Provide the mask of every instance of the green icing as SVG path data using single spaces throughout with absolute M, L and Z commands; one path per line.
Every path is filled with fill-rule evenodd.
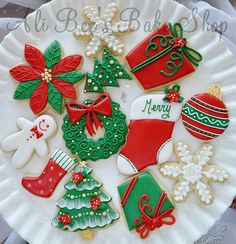
M 103 89 L 101 85 L 93 75 L 89 74 L 87 74 L 86 78 L 86 82 L 84 90 L 84 92 L 95 92 L 102 93 L 103 91 Z
M 33 93 L 39 85 L 41 82 L 41 80 L 30 80 L 32 81 L 25 82 L 21 82 L 17 87 L 14 95 L 14 99 L 26 99 L 31 97 Z
M 118 84 L 117 79 L 126 79 L 131 80 L 131 78 L 128 74 L 127 72 L 120 63 L 108 50 L 109 49 L 105 49 L 104 48 L 102 61 L 95 59 L 94 65 L 94 69 L 92 74 L 88 74 L 84 90 L 86 92 L 103 92 L 102 86 L 119 87 L 119 82 Z M 92 80 L 92 82 L 88 83 L 88 80 Z M 95 87 L 96 89 L 93 88 Z
M 61 59 L 61 48 L 59 42 L 55 40 L 55 41 L 52 42 L 45 51 L 44 53 L 44 57 L 45 59 L 46 65 L 48 69 L 52 69 Z
M 116 102 L 112 102 L 112 116 L 108 117 L 97 114 L 97 115 L 102 122 L 105 130 L 104 137 L 97 140 L 89 139 L 85 133 L 86 117 L 85 115 L 80 121 L 75 124 L 72 124 L 67 114 L 64 118 L 64 122 L 62 127 L 64 134 L 64 138 L 66 142 L 66 146 L 70 149 L 72 154 L 77 154 L 82 160 L 86 160 L 90 159 L 93 160 L 104 159 L 108 158 L 113 154 L 117 153 L 120 147 L 125 143 L 128 130 L 126 122 L 126 115 L 119 110 L 120 105 Z M 90 104 L 94 101 L 90 100 L 86 100 L 85 104 Z
M 140 200 L 141 195 L 146 194 L 151 198 L 148 202 L 144 201 L 143 202 L 144 204 L 147 203 L 152 207 L 152 211 L 150 213 L 146 212 L 148 215 L 152 217 L 154 213 L 155 207 L 163 191 L 159 185 L 148 171 L 143 173 L 138 175 L 138 180 L 134 186 L 131 192 L 123 209 L 125 214 L 126 220 L 128 224 L 129 229 L 132 230 L 136 228 L 138 226 L 134 224 L 134 222 L 135 218 L 140 217 L 142 217 L 141 213 L 138 206 L 139 198 Z M 121 200 L 130 182 L 130 180 L 117 187 L 118 188 L 119 193 Z M 167 198 L 161 210 L 161 212 L 163 212 L 168 209 L 170 208 L 174 208 L 174 206 L 168 198 Z
M 75 232 L 89 228 L 103 227 L 111 223 L 115 220 L 119 218 L 119 216 L 109 205 L 110 200 L 111 202 L 111 197 L 109 197 L 100 190 L 97 186 L 90 190 L 77 190 L 76 186 L 72 190 L 68 190 L 66 186 L 67 190 L 63 197 L 58 201 L 57 206 L 60 208 L 57 215 L 52 222 L 52 225 L 62 230 Z M 77 166 L 74 172 L 82 172 L 84 179 L 92 179 L 97 182 L 91 175 L 92 169 L 88 167 L 83 167 Z M 98 195 L 102 203 L 95 211 L 91 206 L 90 200 Z M 64 214 L 68 214 L 71 219 L 71 223 L 65 226 L 60 223 L 59 217 Z M 83 184 L 83 183 L 80 182 L 76 185 Z
M 190 104 L 186 103 L 183 108 L 182 113 L 193 120 L 205 125 L 212 127 L 221 129 L 225 129 L 228 127 L 229 123 L 229 119 L 220 118 L 212 116 L 209 115 L 203 112 L 196 109 L 192 106 Z
M 63 97 L 60 92 L 56 89 L 52 83 L 48 83 L 48 101 L 50 105 L 51 105 L 54 110 L 61 114 L 62 112 Z
M 53 76 L 56 78 L 60 78 L 58 79 L 63 80 L 71 84 L 75 84 L 76 83 L 84 78 L 84 74 L 82 72 L 76 71 L 72 71 L 67 73 L 56 75 Z

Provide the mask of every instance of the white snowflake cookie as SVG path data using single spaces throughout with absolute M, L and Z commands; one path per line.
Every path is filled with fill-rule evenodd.
M 128 32 L 134 29 L 132 25 L 130 25 L 129 21 L 116 21 L 116 18 L 119 13 L 118 3 L 109 3 L 104 11 L 102 15 L 100 15 L 98 10 L 94 5 L 89 5 L 84 7 L 84 18 L 88 21 L 80 25 L 79 25 L 77 29 L 74 33 L 75 38 L 79 40 L 89 40 L 86 50 L 86 57 L 93 57 L 97 55 L 103 46 L 107 47 L 116 55 L 122 55 L 124 52 L 124 44 L 122 44 L 117 36 Z
M 161 174 L 166 177 L 172 179 L 176 179 L 176 183 L 174 187 L 173 195 L 175 202 L 185 202 L 192 192 L 196 194 L 202 203 L 208 205 L 212 203 L 214 199 L 214 195 L 213 191 L 210 186 L 210 182 L 217 182 L 222 183 L 226 181 L 229 177 L 228 173 L 223 169 L 217 166 L 211 164 L 211 159 L 213 155 L 213 146 L 209 144 L 202 145 L 198 152 L 194 156 L 191 152 L 187 144 L 180 142 L 175 145 L 175 152 L 179 163 L 166 163 L 160 166 L 160 170 Z

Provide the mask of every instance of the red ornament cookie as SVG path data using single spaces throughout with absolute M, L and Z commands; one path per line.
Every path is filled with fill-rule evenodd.
M 132 50 L 127 54 L 126 58 L 132 72 L 139 81 L 145 90 L 165 85 L 175 80 L 191 73 L 195 70 L 193 66 L 198 66 L 198 64 L 202 59 L 202 55 L 195 50 L 187 46 L 187 40 L 183 36 L 183 27 L 178 23 L 173 24 L 169 23 L 164 23 L 142 41 Z
M 25 45 L 25 58 L 29 65 L 18 65 L 14 67 L 9 71 L 14 79 L 20 82 L 15 92 L 14 97 L 16 99 L 30 99 L 30 106 L 32 111 L 36 114 L 42 113 L 48 102 L 53 109 L 59 113 L 63 113 L 63 97 L 76 100 L 77 94 L 74 84 L 83 79 L 84 75 L 76 69 L 81 63 L 82 59 L 82 55 L 74 55 L 61 58 L 62 52 L 60 44 L 56 41 L 53 41 L 43 54 L 40 50 L 33 46 L 28 44 Z
M 222 94 L 219 85 L 211 85 L 205 93 L 197 94 L 190 98 L 186 103 L 183 108 L 182 113 L 182 117 L 183 123 L 185 127 L 191 135 L 202 140 L 210 140 L 215 138 L 224 133 L 227 128 L 229 124 L 229 114 L 227 109 L 222 99 Z

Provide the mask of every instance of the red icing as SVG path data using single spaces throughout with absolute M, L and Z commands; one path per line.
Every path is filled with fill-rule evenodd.
M 143 239 L 147 238 L 150 232 L 165 225 L 173 225 L 176 221 L 174 215 L 173 217 L 172 213 L 174 209 L 172 208 L 169 209 L 161 213 L 161 209 L 167 198 L 167 194 L 163 191 L 156 205 L 153 217 L 151 217 L 146 213 L 148 210 L 149 214 L 152 210 L 151 206 L 148 203 L 144 204 L 141 202 L 144 200 L 149 201 L 150 199 L 148 195 L 146 194 L 141 195 L 138 204 L 139 209 L 143 217 L 135 218 L 134 223 L 135 225 L 139 225 L 136 229 L 136 231 L 141 235 L 139 236 Z
M 13 78 L 20 82 L 26 82 L 30 80 L 34 80 L 41 79 L 41 73 L 40 73 L 36 71 L 31 67 L 26 65 L 17 65 L 9 71 Z
M 179 102 L 180 94 L 177 92 L 173 90 L 170 90 L 168 94 L 167 93 L 165 97 L 168 99 L 168 100 L 170 103 L 175 102 L 173 103 L 178 103 Z
M 63 58 L 59 63 L 58 62 L 52 70 L 52 74 L 55 75 L 61 74 L 62 73 L 66 73 L 75 70 L 79 65 L 81 63 L 82 57 L 81 55 L 74 55 Z
M 74 86 L 64 81 L 54 78 L 52 79 L 52 83 L 62 95 L 71 99 L 76 99 L 77 95 L 76 90 Z
M 45 70 L 46 66 L 44 58 L 40 50 L 39 50 L 35 47 L 28 44 L 26 44 L 25 47 L 25 57 L 26 61 L 30 64 L 33 69 L 40 73 L 42 73 L 43 70 Z
M 35 126 L 31 129 L 31 133 L 32 132 L 36 133 L 32 135 L 34 136 L 35 134 L 36 136 L 37 140 L 38 139 L 42 137 L 44 135 L 42 133 L 38 131 L 38 127 L 36 126 Z
M 151 165 L 155 165 L 157 158 L 157 152 L 166 141 L 170 139 L 173 131 L 174 126 L 174 122 L 159 120 L 152 120 L 147 119 L 143 120 L 131 120 L 129 127 L 129 132 L 125 146 L 122 149 L 120 153 L 130 160 L 134 165 L 137 169 L 139 171 Z
M 102 123 L 96 114 L 100 114 L 106 116 L 111 116 L 112 114 L 112 110 L 110 98 L 108 93 L 104 93 L 97 97 L 92 104 L 87 105 L 79 103 L 72 102 L 67 105 L 68 114 L 72 123 L 74 124 L 79 121 L 82 117 L 86 115 L 86 128 L 91 136 L 96 133 L 95 132 L 93 125 L 94 124 L 96 128 L 101 127 L 103 127 Z
M 143 68 L 135 72 L 134 74 L 141 84 L 145 90 L 161 86 L 169 83 L 175 80 L 191 73 L 195 70 L 191 63 L 184 54 L 184 63 L 183 67 L 179 70 L 177 72 L 174 76 L 168 77 L 160 73 L 160 69 L 166 70 L 165 64 L 170 60 L 170 53 L 169 53 L 154 62 Z M 171 35 L 172 33 L 167 24 L 165 23 L 149 35 L 142 41 L 132 50 L 127 54 L 126 58 L 131 69 L 135 67 L 147 59 L 146 53 L 146 49 L 148 45 L 151 38 L 158 34 L 161 35 Z M 157 50 L 153 51 L 151 48 L 149 51 L 149 58 L 157 54 Z M 165 49 L 158 45 L 158 46 L 158 53 Z M 176 48 L 175 52 L 179 52 Z
M 26 190 L 35 195 L 40 197 L 49 198 L 52 194 L 60 181 L 65 175 L 67 172 L 60 166 L 51 159 L 50 159 L 47 165 L 40 176 L 36 177 L 24 177 L 22 180 L 22 185 Z
M 46 82 L 42 82 L 34 92 L 31 97 L 30 100 L 30 105 L 31 109 L 35 114 L 39 114 L 41 112 L 46 108 L 48 97 L 48 84 Z
M 72 175 L 73 179 L 73 183 L 75 184 L 79 184 L 78 183 L 83 181 L 84 178 L 81 172 L 76 172 L 78 173 L 73 173 Z
M 64 226 L 65 226 L 69 225 L 72 221 L 69 214 L 64 214 L 62 215 L 58 218 L 58 219 L 60 223 Z
M 102 203 L 100 198 L 99 197 L 98 195 L 97 197 L 90 199 L 90 202 L 92 209 L 96 211 L 98 208 Z
M 134 187 L 138 180 L 138 176 L 134 176 L 136 177 L 133 177 L 125 191 L 123 196 L 121 200 L 121 204 L 124 209 L 124 207 L 125 205 L 131 192 L 132 192 L 133 187 Z

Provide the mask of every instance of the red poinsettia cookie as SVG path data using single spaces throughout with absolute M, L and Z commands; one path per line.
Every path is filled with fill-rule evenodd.
M 25 99 L 30 98 L 30 106 L 32 111 L 36 114 L 43 112 L 47 105 L 48 102 L 53 109 L 59 113 L 63 113 L 63 97 L 76 100 L 77 94 L 74 84 L 83 79 L 84 75 L 76 69 L 81 63 L 82 59 L 82 55 L 73 55 L 62 58 L 62 52 L 60 44 L 56 41 L 53 41 L 49 46 L 44 53 L 32 45 L 26 44 L 24 54 L 25 58 L 29 65 L 18 65 L 12 68 L 9 72 L 14 79 L 20 82 L 15 92 L 14 97 L 16 99 Z

